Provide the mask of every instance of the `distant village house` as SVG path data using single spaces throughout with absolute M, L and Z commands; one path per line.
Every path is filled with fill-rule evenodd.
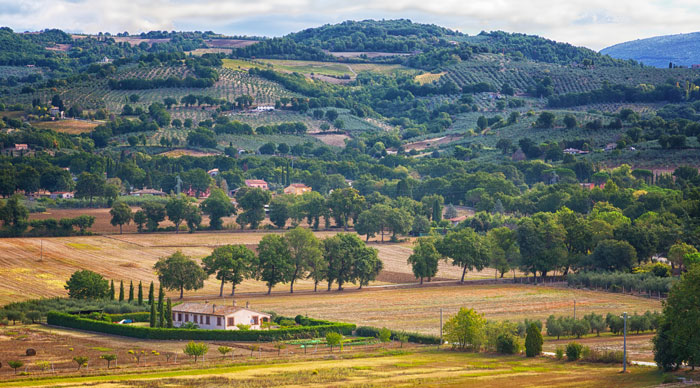
M 73 199 L 74 197 L 74 192 L 60 191 L 56 191 L 58 192 L 53 192 L 50 194 L 50 198 L 53 199 Z
M 143 189 L 131 192 L 131 196 L 142 196 L 147 195 L 160 196 L 164 196 L 168 195 L 164 192 L 159 190 L 144 188 Z
M 245 183 L 246 187 L 253 188 L 260 188 L 264 190 L 269 190 L 269 188 L 267 182 L 263 180 L 257 179 L 248 179 L 250 180 L 245 180 Z
M 293 183 L 284 189 L 284 193 L 287 194 L 301 195 L 307 192 L 311 192 L 312 188 L 305 185 L 306 184 Z

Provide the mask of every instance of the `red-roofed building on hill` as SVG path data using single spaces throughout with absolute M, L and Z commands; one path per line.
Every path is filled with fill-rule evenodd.
M 257 179 L 252 179 L 248 180 L 245 180 L 245 183 L 246 187 L 253 188 L 260 188 L 264 190 L 269 190 L 269 188 L 267 182 L 263 180 Z

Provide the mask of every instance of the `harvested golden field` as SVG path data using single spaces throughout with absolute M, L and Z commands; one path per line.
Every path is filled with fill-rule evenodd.
M 62 119 L 64 120 L 34 122 L 32 125 L 38 128 L 46 129 L 50 129 L 58 132 L 70 134 L 78 134 L 90 132 L 101 123 L 94 121 L 70 119 Z
M 149 234 L 141 234 L 52 238 L 14 238 L 0 239 L 0 305 L 10 302 L 34 298 L 61 296 L 67 295 L 64 286 L 65 282 L 75 270 L 89 269 L 99 273 L 109 279 L 149 283 L 158 279 L 152 268 L 159 258 L 170 255 L 178 250 L 197 259 L 207 256 L 216 246 L 228 244 L 245 244 L 253 248 L 265 234 L 258 232 L 243 232 L 245 233 Z M 186 293 L 190 296 L 218 295 L 219 285 L 213 276 L 200 291 Z M 267 289 L 262 282 L 248 280 L 236 289 L 245 292 L 261 292 Z M 309 289 L 313 286 L 307 281 L 302 281 L 295 287 L 300 290 Z M 279 285 L 274 291 L 284 291 L 288 289 L 288 285 Z M 334 232 L 319 232 L 317 236 L 322 237 L 334 234 Z M 169 295 L 177 296 L 176 292 Z
M 652 339 L 655 335 L 649 332 L 638 334 L 628 331 L 627 342 L 627 348 L 629 360 L 649 362 L 654 362 L 653 356 L 653 346 Z M 611 332 L 601 333 L 601 336 L 589 336 L 574 340 L 577 342 L 592 349 L 610 351 L 623 351 L 623 336 L 619 335 L 614 336 Z M 559 340 L 553 339 L 545 339 L 543 347 L 543 351 L 548 352 L 555 352 L 557 347 L 564 347 L 574 339 L 570 337 L 568 338 L 561 337 Z
M 196 157 L 213 156 L 218 155 L 218 153 L 198 151 L 199 150 L 181 149 L 172 149 L 174 150 L 167 151 L 159 154 L 159 155 L 171 157 L 190 156 Z
M 661 310 L 661 301 L 629 295 L 555 287 L 512 284 L 474 284 L 460 285 L 443 283 L 439 286 L 403 288 L 376 288 L 360 292 L 348 289 L 342 292 L 326 292 L 289 295 L 281 294 L 269 296 L 246 296 L 257 309 L 274 311 L 284 315 L 304 314 L 325 319 L 350 321 L 359 325 L 367 325 L 414 331 L 430 334 L 439 334 L 440 308 L 446 319 L 457 312 L 460 307 L 473 308 L 490 319 L 502 320 L 543 319 L 550 315 L 573 315 L 573 301 L 576 300 L 577 316 L 582 316 L 591 312 L 602 314 L 655 310 Z
M 482 353 L 470 353 L 420 348 L 407 351 L 378 351 L 343 355 L 337 352 L 322 359 L 302 355 L 290 358 L 283 355 L 274 363 L 250 360 L 244 363 L 225 361 L 195 365 L 192 361 L 184 362 L 174 370 L 167 371 L 162 368 L 145 368 L 125 370 L 114 370 L 103 376 L 104 371 L 84 371 L 68 376 L 44 377 L 44 380 L 29 380 L 9 382 L 0 386 L 20 383 L 24 386 L 117 387 L 238 387 L 242 388 L 259 387 L 387 387 L 439 386 L 450 387 L 502 387 L 507 386 L 530 387 L 643 387 L 660 385 L 665 376 L 654 368 L 632 366 L 628 369 L 630 373 L 620 374 L 618 365 L 575 363 L 554 360 L 546 357 L 528 358 L 521 355 L 504 356 Z
M 338 147 L 345 147 L 346 141 L 351 140 L 350 136 L 343 134 L 334 134 L 314 133 L 309 134 L 318 139 L 322 142 L 328 145 Z
M 418 75 L 415 78 L 416 82 L 417 82 L 422 85 L 434 82 L 439 80 L 443 75 L 448 74 L 445 72 L 442 72 L 438 73 L 426 73 Z
M 411 143 L 408 143 L 403 146 L 405 151 L 415 150 L 418 151 L 422 151 L 430 147 L 449 143 L 453 141 L 462 137 L 461 135 L 452 134 L 450 135 L 434 138 L 427 139 Z

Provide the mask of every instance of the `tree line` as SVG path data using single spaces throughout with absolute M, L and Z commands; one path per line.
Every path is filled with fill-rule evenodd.
M 329 292 L 334 282 L 340 292 L 347 283 L 359 284 L 360 289 L 376 278 L 382 268 L 382 263 L 378 258 L 376 249 L 368 247 L 355 234 L 341 233 L 319 241 L 309 229 L 295 228 L 282 235 L 274 234 L 265 235 L 260 241 L 257 247 L 257 254 L 244 245 L 226 245 L 215 248 L 211 254 L 201 260 L 201 265 L 178 251 L 169 257 L 161 258 L 154 266 L 160 281 L 166 289 L 179 291 L 181 299 L 185 290 L 194 290 L 202 288 L 204 280 L 213 274 L 220 283 L 220 291 L 219 296 L 223 296 L 224 288 L 227 284 L 231 284 L 231 296 L 235 295 L 236 287 L 246 279 L 254 279 L 266 282 L 268 295 L 277 284 L 289 284 L 291 294 L 297 280 L 310 279 L 314 284 L 314 292 L 317 292 L 318 284 L 325 281 Z

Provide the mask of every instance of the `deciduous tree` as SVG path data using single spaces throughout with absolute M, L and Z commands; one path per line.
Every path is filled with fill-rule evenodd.
M 235 294 L 236 286 L 242 282 L 246 277 L 250 276 L 251 271 L 256 261 L 255 254 L 244 245 L 226 245 L 215 248 L 212 254 L 202 259 L 203 266 L 208 275 L 216 274 L 216 279 L 221 280 L 220 292 L 220 296 L 223 296 L 223 289 L 226 282 L 230 282 L 232 286 L 231 296 Z
M 180 250 L 168 257 L 160 259 L 153 267 L 158 275 L 159 281 L 161 285 L 170 290 L 180 290 L 180 299 L 182 299 L 185 289 L 190 290 L 195 290 L 203 287 L 203 283 L 206 278 L 206 274 L 202 268 L 193 260 L 184 255 Z
M 432 238 L 418 238 L 413 245 L 413 252 L 408 259 L 408 263 L 411 264 L 413 273 L 415 277 L 420 279 L 420 284 L 423 284 L 423 280 L 426 276 L 429 280 L 437 274 L 438 266 L 439 261 L 442 257 L 435 246 L 435 240 Z
M 463 284 L 467 270 L 482 270 L 488 263 L 488 248 L 483 238 L 470 228 L 464 228 L 458 231 L 449 232 L 440 242 L 437 246 L 438 250 L 442 255 L 451 259 L 453 265 L 457 266 L 463 269 L 461 280 Z
M 277 284 L 283 282 L 290 277 L 290 273 L 293 273 L 294 269 L 292 262 L 290 251 L 284 238 L 278 235 L 268 234 L 261 239 L 258 246 L 258 267 L 257 271 L 259 279 L 266 282 L 268 289 L 268 294 L 270 294 L 273 287 Z

